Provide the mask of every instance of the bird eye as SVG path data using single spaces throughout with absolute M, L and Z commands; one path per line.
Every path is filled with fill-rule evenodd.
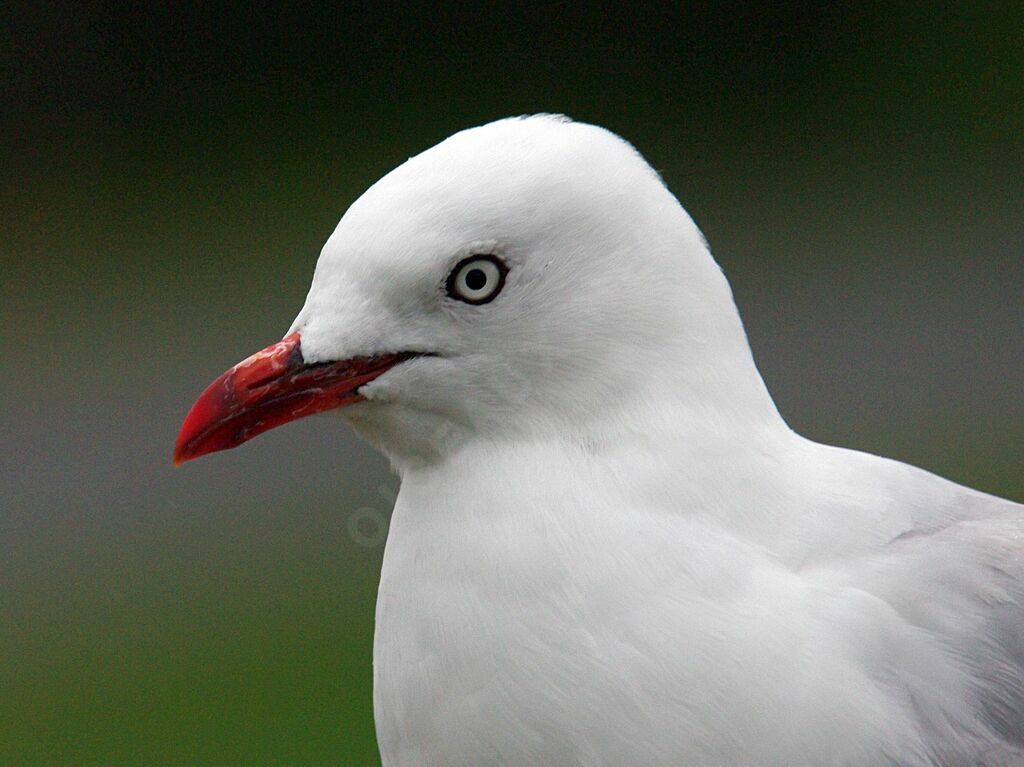
M 446 286 L 448 296 L 470 304 L 484 304 L 494 299 L 503 286 L 508 269 L 500 259 L 491 255 L 474 255 L 460 261 L 449 275 Z

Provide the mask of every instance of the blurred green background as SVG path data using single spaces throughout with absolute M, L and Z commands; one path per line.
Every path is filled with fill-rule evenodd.
M 475 10 L 404 2 L 277 9 L 180 4 L 5 3 L 0 10 L 0 331 L 3 341 L 0 428 L 0 765 L 377 765 L 371 710 L 372 617 L 383 530 L 396 486 L 384 462 L 330 417 L 304 420 L 235 450 L 172 471 L 169 456 L 178 425 L 195 395 L 228 365 L 281 336 L 302 303 L 320 246 L 349 202 L 387 170 L 458 129 L 510 114 L 552 111 L 603 124 L 636 143 L 692 213 L 732 281 L 762 372 L 791 425 L 813 438 L 894 456 L 995 493 L 1024 500 L 1024 5 L 1017 3 L 686 3 L 670 12 L 615 4 L 477 5 Z

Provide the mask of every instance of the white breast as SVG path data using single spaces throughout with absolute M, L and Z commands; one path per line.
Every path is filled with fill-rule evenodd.
M 721 525 L 696 508 L 665 508 L 623 497 L 613 461 L 519 449 L 515 455 L 477 451 L 443 469 L 409 473 L 399 498 L 386 551 L 378 608 L 375 652 L 376 712 L 382 754 L 387 767 L 430 764 L 575 765 L 889 765 L 894 753 L 905 766 L 930 763 L 919 720 L 891 663 L 945 677 L 951 699 L 967 680 L 945 666 L 931 664 L 937 649 L 882 600 L 813 568 L 801 573 L 763 545 Z M 753 497 L 779 498 L 779 486 L 766 485 L 749 489 Z

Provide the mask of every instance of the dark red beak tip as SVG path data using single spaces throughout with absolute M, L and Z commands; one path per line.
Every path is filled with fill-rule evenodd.
M 287 380 L 288 374 L 304 367 L 300 334 L 296 332 L 252 355 L 218 377 L 206 388 L 190 409 L 183 423 L 176 441 L 173 462 L 176 467 L 187 461 L 208 453 L 236 446 L 257 433 L 254 428 L 260 425 L 258 419 L 252 418 L 276 382 Z

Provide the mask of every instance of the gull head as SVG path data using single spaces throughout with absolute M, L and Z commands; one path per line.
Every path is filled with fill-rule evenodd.
M 212 383 L 187 416 L 175 452 L 177 462 L 236 445 L 281 423 L 324 410 L 336 411 L 397 463 L 438 460 L 474 440 L 589 439 L 638 426 L 641 417 L 668 422 L 669 410 L 682 410 L 683 419 L 747 417 L 748 407 L 762 407 L 764 395 L 727 282 L 710 255 L 701 233 L 656 173 L 630 144 L 604 129 L 551 115 L 506 119 L 458 133 L 391 171 L 352 204 L 322 249 L 305 303 L 284 339 L 240 363 Z

